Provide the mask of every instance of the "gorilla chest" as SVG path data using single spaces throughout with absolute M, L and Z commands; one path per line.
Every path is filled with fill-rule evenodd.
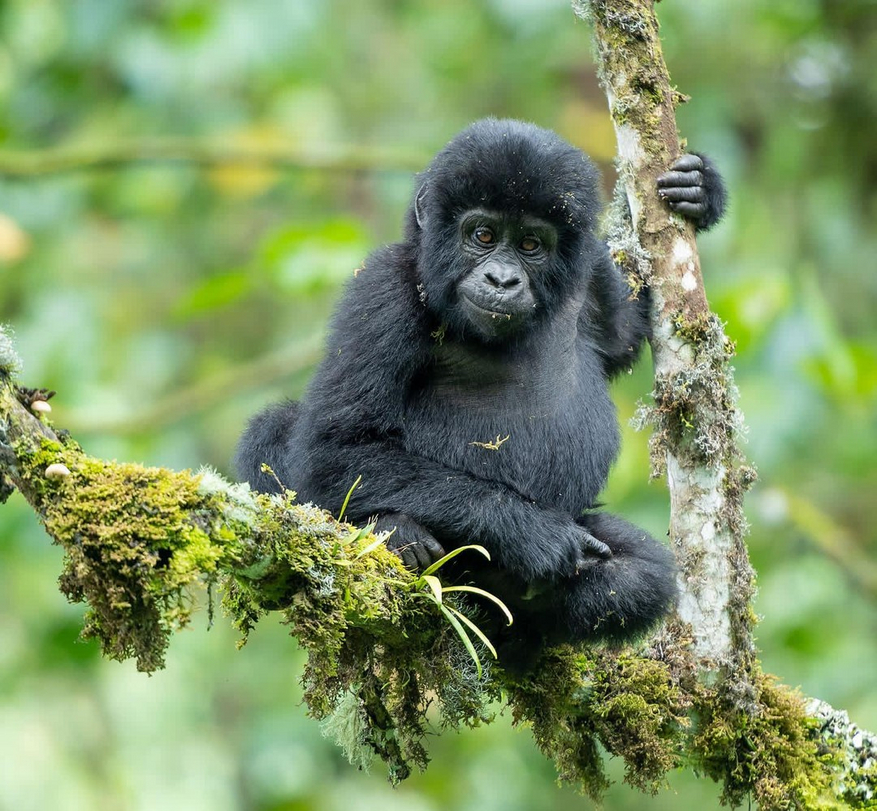
M 481 478 L 503 483 L 530 500 L 576 514 L 593 503 L 604 485 L 618 448 L 617 416 L 595 356 L 573 340 L 564 346 L 553 344 L 512 352 L 448 344 L 436 348 L 434 362 L 415 383 L 408 402 L 404 426 L 404 442 L 409 451 Z

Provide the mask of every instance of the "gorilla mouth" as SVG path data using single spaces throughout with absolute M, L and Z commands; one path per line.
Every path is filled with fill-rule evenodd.
M 462 294 L 463 300 L 470 306 L 476 310 L 494 319 L 501 318 L 511 320 L 515 313 L 495 307 L 486 306 L 475 301 L 467 295 Z

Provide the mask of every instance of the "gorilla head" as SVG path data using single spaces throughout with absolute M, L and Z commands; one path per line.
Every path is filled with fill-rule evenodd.
M 470 126 L 451 141 L 420 176 L 420 185 L 408 215 L 408 237 L 418 252 L 420 282 L 426 304 L 458 336 L 493 342 L 517 335 L 551 315 L 590 266 L 585 256 L 596 249 L 593 230 L 600 207 L 599 174 L 587 156 L 550 131 L 517 121 L 486 119 Z

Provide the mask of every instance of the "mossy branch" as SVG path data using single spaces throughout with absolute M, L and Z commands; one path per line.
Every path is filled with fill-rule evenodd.
M 492 719 L 491 705 L 503 692 L 517 722 L 531 725 L 538 746 L 556 762 L 561 776 L 597 799 L 607 785 L 600 748 L 625 759 L 627 782 L 645 791 L 658 791 L 668 770 L 685 764 L 722 782 L 724 798 L 736 804 L 751 792 L 764 808 L 823 807 L 836 795 L 863 806 L 875 795 L 877 740 L 822 703 L 805 706 L 803 698 L 754 671 L 746 683 L 728 680 L 709 686 L 701 682 L 685 625 L 674 622 L 642 651 L 560 648 L 548 652 L 530 676 L 514 676 L 494 667 L 481 675 L 453 629 L 443 621 L 430 592 L 370 533 L 339 522 L 320 509 L 296 503 L 293 494 L 263 496 L 224 481 L 212 471 L 178 472 L 90 458 L 66 433 L 56 432 L 32 412 L 12 376 L 19 365 L 7 333 L 0 329 L 0 502 L 16 487 L 66 554 L 60 586 L 69 599 L 88 603 L 83 636 L 97 638 L 106 657 L 135 660 L 142 671 L 160 669 L 171 634 L 187 623 L 195 607 L 217 584 L 224 593 L 223 606 L 244 636 L 265 613 L 277 612 L 309 655 L 303 678 L 308 709 L 338 738 L 352 762 L 365 767 L 376 754 L 386 763 L 393 782 L 428 764 L 424 736 L 435 726 L 479 725 Z
M 64 432 L 55 432 L 25 406 L 11 376 L 16 362 L 6 333 L 0 330 L 0 477 L 5 501 L 13 485 L 26 498 L 66 557 L 59 585 L 70 601 L 88 603 L 83 636 L 98 639 L 105 656 L 120 660 L 134 657 L 139 669 L 149 672 L 162 667 L 170 635 L 188 622 L 195 605 L 218 584 L 224 593 L 223 605 L 244 637 L 263 614 L 276 610 L 309 655 L 304 675 L 305 698 L 314 717 L 325 718 L 342 709 L 358 718 L 356 747 L 377 752 L 387 763 L 394 781 L 406 777 L 412 765 L 424 767 L 428 759 L 422 742 L 427 729 L 426 709 L 437 696 L 445 724 L 480 724 L 498 688 L 466 664 L 467 653 L 417 579 L 372 533 L 335 520 L 317 507 L 297 504 L 291 491 L 279 496 L 256 495 L 245 485 L 231 485 L 211 470 L 177 472 L 127 463 L 108 462 L 90 457 Z

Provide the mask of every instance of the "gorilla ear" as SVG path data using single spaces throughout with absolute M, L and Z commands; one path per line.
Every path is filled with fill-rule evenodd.
M 420 188 L 417 193 L 414 200 L 414 212 L 417 223 L 421 230 L 424 230 L 427 220 L 424 206 L 427 190 L 427 185 L 425 182 Z

